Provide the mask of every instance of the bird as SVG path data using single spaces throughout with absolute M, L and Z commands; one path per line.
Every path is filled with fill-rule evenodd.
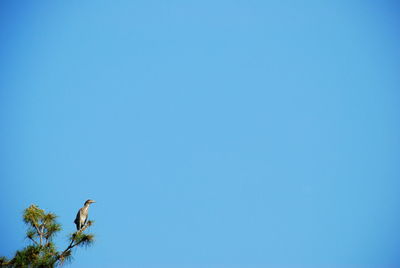
M 74 222 L 78 231 L 82 229 L 86 224 L 88 220 L 88 212 L 90 204 L 95 203 L 95 201 L 90 199 L 85 202 L 83 207 L 79 209 L 79 210 L 75 219 Z

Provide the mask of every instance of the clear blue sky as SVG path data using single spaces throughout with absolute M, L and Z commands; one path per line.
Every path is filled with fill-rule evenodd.
M 90 216 L 95 223 L 91 230 L 98 236 L 95 245 L 87 250 L 78 250 L 71 267 L 104 267 L 179 268 L 222 267 L 237 268 L 266 267 L 399 267 L 400 263 L 400 112 L 400 56 L 399 5 L 392 1 L 358 1 L 354 0 L 320 1 L 245 0 L 229 1 L 127 1 L 9 1 L 0 3 L 0 213 L 0 255 L 10 256 L 28 242 L 24 238 L 25 228 L 21 219 L 22 210 L 32 203 L 57 214 L 64 229 L 57 242 L 66 245 L 66 235 L 74 230 L 73 220 L 79 207 L 90 197 L 98 202 L 91 207 Z

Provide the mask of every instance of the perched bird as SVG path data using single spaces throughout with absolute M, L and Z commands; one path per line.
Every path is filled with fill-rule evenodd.
M 76 225 L 78 231 L 86 225 L 88 218 L 88 211 L 90 204 L 95 203 L 95 201 L 90 199 L 88 200 L 87 200 L 82 208 L 80 208 L 77 214 L 76 218 L 74 222 Z

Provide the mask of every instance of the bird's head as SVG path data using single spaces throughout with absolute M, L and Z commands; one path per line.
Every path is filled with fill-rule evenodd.
M 90 199 L 86 201 L 84 205 L 86 206 L 87 205 L 91 205 L 89 204 L 95 203 L 95 201 Z

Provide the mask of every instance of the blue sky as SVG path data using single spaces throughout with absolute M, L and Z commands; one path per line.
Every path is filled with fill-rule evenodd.
M 24 238 L 25 227 L 21 219 L 22 210 L 32 203 L 57 214 L 64 229 L 57 242 L 63 247 L 66 243 L 66 235 L 74 230 L 73 220 L 79 207 L 89 198 L 97 200 L 89 211 L 97 241 L 93 247 L 77 251 L 71 267 L 392 267 L 398 267 L 400 253 L 399 106 L 400 65 L 398 6 L 394 1 L 193 1 L 3 1 L 0 5 L 0 147 L 1 198 L 0 255 L 10 256 L 28 242 Z

